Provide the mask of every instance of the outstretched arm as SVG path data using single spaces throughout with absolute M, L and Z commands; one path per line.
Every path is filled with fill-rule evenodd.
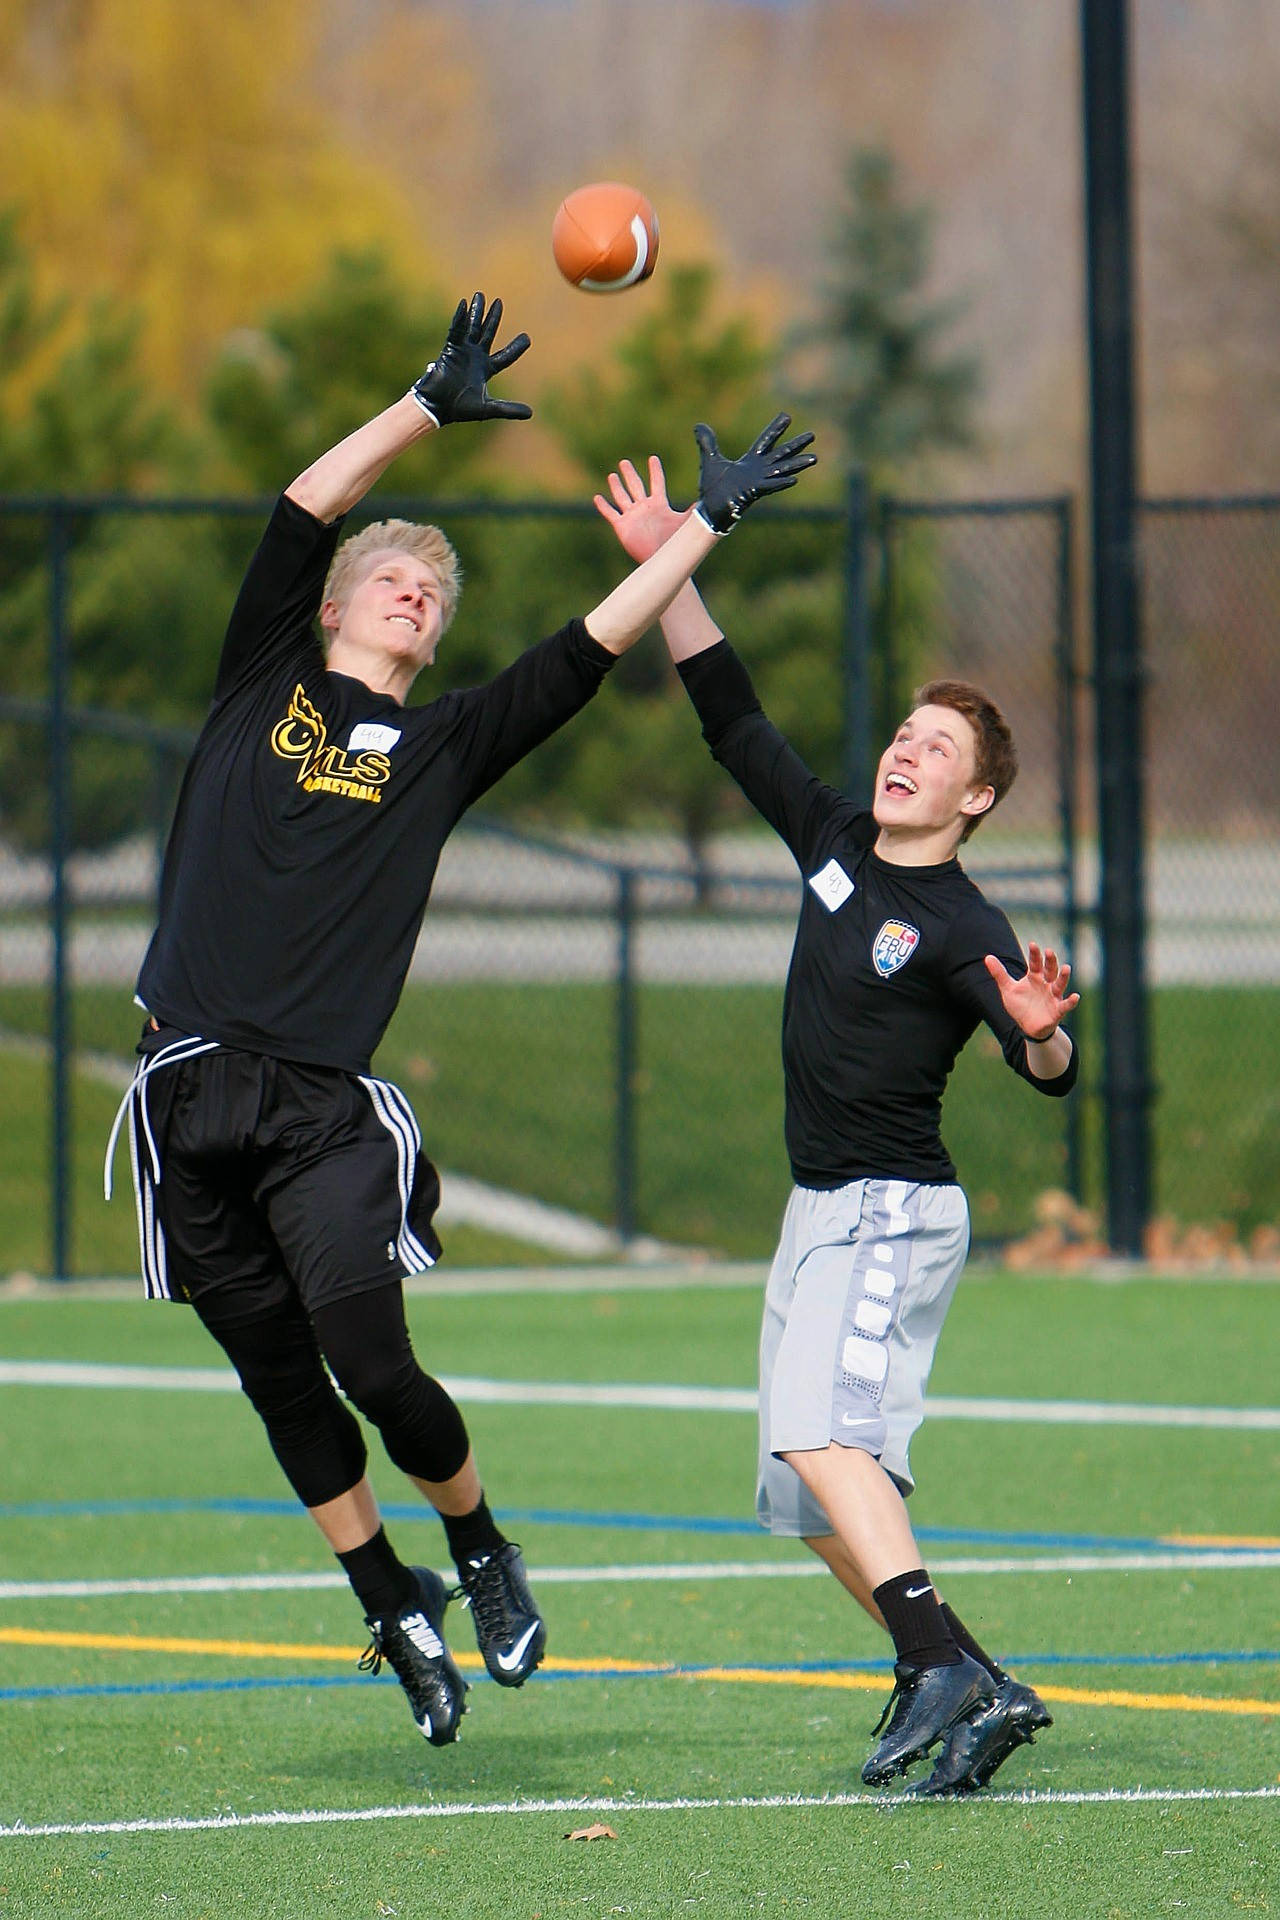
M 762 496 L 794 486 L 800 473 L 816 463 L 816 456 L 806 451 L 814 437 L 807 433 L 782 441 L 790 416 L 777 415 L 744 455 L 732 462 L 721 454 L 711 429 L 701 424 L 694 430 L 701 456 L 699 498 L 694 507 L 681 514 L 669 505 L 661 462 L 651 458 L 649 492 L 629 460 L 609 480 L 613 503 L 598 494 L 594 502 L 630 556 L 640 562 L 635 571 L 585 619 L 589 633 L 611 652 L 622 653 L 659 617 L 674 659 L 684 659 L 722 639 L 692 584 L 692 574 L 718 538 L 728 533 L 747 509 Z
M 662 631 L 713 754 L 735 778 L 747 797 L 805 865 L 814 833 L 846 802 L 811 773 L 763 713 L 745 665 L 723 643 L 724 637 L 691 580 L 682 586 L 661 615 Z M 647 484 L 631 461 L 623 460 L 608 479 L 609 497 L 597 493 L 594 504 L 628 554 L 643 565 L 682 538 L 688 525 L 700 523 L 702 503 L 681 512 L 670 504 L 661 460 L 649 458 Z M 795 458 L 812 438 L 806 435 L 775 449 L 780 460 L 802 466 L 812 465 L 813 457 Z M 761 438 L 777 438 L 789 422 L 780 415 Z M 708 478 L 706 451 L 719 450 L 705 445 L 701 429 L 698 442 L 704 450 L 703 478 Z
M 998 986 L 1003 1005 L 1027 1038 L 1027 1066 L 1037 1080 L 1058 1079 L 1071 1061 L 1072 1041 L 1061 1029 L 1061 1020 L 1079 1004 L 1079 993 L 1067 993 L 1071 970 L 1051 949 L 1042 951 L 1036 943 L 1029 943 L 1027 974 L 1016 980 L 995 954 L 986 954 L 984 965 Z
M 594 504 L 630 557 L 642 563 L 659 550 L 694 514 L 694 507 L 679 511 L 670 505 L 661 459 L 650 456 L 648 487 L 631 461 L 623 459 L 608 478 L 611 499 L 596 493 Z M 673 661 L 680 662 L 716 644 L 724 636 L 711 617 L 692 579 L 682 586 L 659 619 Z
M 285 489 L 288 496 L 322 522 L 329 523 L 358 503 L 397 456 L 436 429 L 455 422 L 531 418 L 531 409 L 523 403 L 492 399 L 487 392 L 488 379 L 512 365 L 529 347 L 528 335 L 520 333 L 504 349 L 492 349 L 502 315 L 502 301 L 495 299 L 486 311 L 483 293 L 475 293 L 470 303 L 459 301 L 442 350 L 406 395 L 330 449 Z

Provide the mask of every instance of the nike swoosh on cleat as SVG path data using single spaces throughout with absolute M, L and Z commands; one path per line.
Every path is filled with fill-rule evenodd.
M 494 1659 L 504 1672 L 511 1672 L 517 1669 L 532 1639 L 538 1631 L 540 1622 L 534 1621 L 526 1630 L 514 1647 L 507 1653 L 495 1652 Z

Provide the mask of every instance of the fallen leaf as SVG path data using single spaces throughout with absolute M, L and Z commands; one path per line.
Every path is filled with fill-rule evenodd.
M 573 1830 L 565 1835 L 566 1840 L 590 1840 L 607 1839 L 616 1840 L 619 1835 L 610 1827 L 600 1823 L 594 1823 L 589 1826 Z

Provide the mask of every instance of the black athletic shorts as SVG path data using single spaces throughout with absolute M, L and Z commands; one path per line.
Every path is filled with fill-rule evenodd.
M 144 1286 L 149 1297 L 191 1301 L 217 1290 L 220 1321 L 255 1318 L 296 1292 L 308 1309 L 429 1269 L 442 1251 L 431 1222 L 439 1201 L 439 1175 L 422 1151 L 417 1123 L 407 1098 L 388 1081 L 236 1050 L 148 1022 L 139 1046 L 139 1065 L 122 1110 L 129 1127 Z

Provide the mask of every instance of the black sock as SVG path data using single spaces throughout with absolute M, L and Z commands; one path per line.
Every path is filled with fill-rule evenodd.
M 898 1576 L 877 1587 L 872 1594 L 893 1639 L 898 1659 L 916 1670 L 958 1663 L 963 1656 L 951 1633 L 927 1571 L 922 1568 Z
M 987 1671 L 998 1684 L 1003 1682 L 1009 1677 L 998 1664 L 976 1641 L 963 1623 L 944 1600 L 940 1605 L 941 1612 L 954 1640 L 959 1647 Z
M 466 1564 L 498 1551 L 506 1544 L 505 1538 L 497 1528 L 482 1493 L 479 1505 L 469 1513 L 461 1516 L 441 1515 L 450 1551 L 460 1572 L 466 1571 Z
M 357 1548 L 336 1554 L 369 1620 L 393 1619 L 401 1613 L 416 1592 L 416 1583 L 412 1573 L 399 1559 L 381 1527 L 371 1539 Z

